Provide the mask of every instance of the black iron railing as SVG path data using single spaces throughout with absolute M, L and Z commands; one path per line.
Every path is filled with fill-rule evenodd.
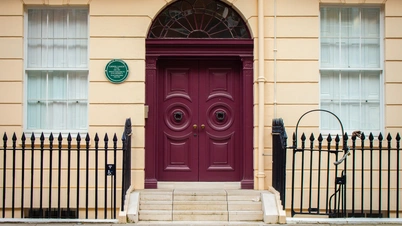
M 287 169 L 291 174 L 292 180 L 287 183 L 285 187 L 291 188 L 291 195 L 290 208 L 292 216 L 299 214 L 326 215 L 330 217 L 400 217 L 400 208 L 402 201 L 400 197 L 401 190 L 400 145 L 400 137 L 399 132 L 393 139 L 390 133 L 385 139 L 382 134 L 375 136 L 371 132 L 368 137 L 357 131 L 350 136 L 345 133 L 342 137 L 338 135 L 329 135 L 325 137 L 320 134 L 317 138 L 312 134 L 308 137 L 303 134 L 299 137 L 293 134 L 292 146 L 286 147 L 286 137 L 282 137 L 285 141 L 285 146 L 276 144 L 277 136 L 284 136 L 273 131 L 273 174 L 285 174 Z M 286 166 L 286 162 L 282 159 L 285 154 L 278 154 L 274 152 L 286 152 L 286 150 L 293 152 L 287 157 L 291 159 L 292 166 Z M 285 193 L 286 189 L 280 186 L 278 191 Z M 287 182 L 272 181 L 273 185 L 283 183 Z M 284 131 L 283 121 L 275 126 L 282 125 Z M 278 180 L 287 177 L 274 177 Z M 275 167 L 275 161 L 280 166 Z M 285 205 L 284 198 L 281 202 Z M 274 127 L 276 132 L 278 127 Z
M 5 132 L 3 139 L 3 147 L 0 151 L 0 155 L 3 159 L 3 163 L 0 168 L 2 185 L 1 190 L 1 218 L 57 218 L 116 219 L 117 205 L 117 191 L 120 191 L 122 196 L 121 203 L 124 203 L 124 196 L 130 184 L 131 152 L 131 123 L 129 118 L 126 122 L 126 128 L 119 148 L 117 135 L 115 133 L 110 142 L 108 134 L 104 135 L 103 142 L 97 133 L 92 140 L 88 133 L 83 140 L 79 133 L 74 139 L 69 133 L 66 139 L 60 134 L 56 137 L 51 133 L 46 139 L 43 133 L 38 139 L 33 133 L 28 140 L 24 132 L 19 140 L 14 132 L 11 140 Z M 122 179 L 122 187 L 117 187 L 117 178 Z

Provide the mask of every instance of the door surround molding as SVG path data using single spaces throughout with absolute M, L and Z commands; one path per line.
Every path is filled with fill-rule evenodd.
M 146 57 L 145 61 L 146 69 L 145 85 L 146 91 L 146 95 L 145 104 L 149 106 L 149 112 L 145 124 L 145 188 L 157 188 L 156 141 L 155 133 L 157 128 L 156 121 L 157 114 L 152 109 L 156 106 L 157 74 L 157 61 L 162 58 L 177 57 L 227 57 L 239 59 L 242 63 L 240 71 L 240 80 L 242 93 L 243 105 L 241 115 L 244 131 L 242 153 L 243 157 L 240 164 L 241 170 L 241 189 L 254 189 L 253 158 L 253 62 L 253 45 L 254 41 L 251 39 L 174 39 L 146 39 Z

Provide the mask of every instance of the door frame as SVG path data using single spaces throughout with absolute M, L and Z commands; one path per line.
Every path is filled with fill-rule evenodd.
M 162 58 L 167 59 L 171 57 L 227 57 L 239 59 L 242 63 L 240 71 L 241 94 L 243 106 L 241 113 L 241 118 L 243 130 L 243 139 L 242 156 L 240 164 L 241 170 L 241 179 L 240 181 L 242 189 L 254 189 L 253 160 L 253 55 L 254 41 L 251 39 L 165 39 L 146 39 L 146 56 L 145 63 L 146 67 L 145 86 L 146 91 L 145 105 L 149 106 L 148 116 L 145 121 L 145 188 L 157 188 L 157 174 L 156 139 L 155 134 L 157 130 L 157 115 L 154 110 L 157 105 L 157 65 L 158 59 Z

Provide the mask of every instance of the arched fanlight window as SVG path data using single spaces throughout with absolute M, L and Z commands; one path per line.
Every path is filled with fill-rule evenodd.
M 152 39 L 171 38 L 223 38 L 248 39 L 250 38 L 250 34 L 243 20 L 238 13 L 234 11 L 231 7 L 217 0 L 179 0 L 170 5 L 159 14 L 152 24 L 148 37 Z

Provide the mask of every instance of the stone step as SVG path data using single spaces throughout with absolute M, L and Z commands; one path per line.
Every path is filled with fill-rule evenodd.
M 226 211 L 199 211 L 201 210 L 193 211 L 189 211 L 173 210 L 173 221 L 228 221 L 228 212 Z
M 262 210 L 258 210 L 260 211 L 229 211 L 229 221 L 262 221 L 263 217 L 263 213 Z
M 140 191 L 140 202 L 141 200 L 154 201 L 172 201 L 173 199 L 173 197 L 172 190 L 142 190 L 144 191 Z
M 225 201 L 173 201 L 173 209 L 176 210 L 201 210 L 220 211 L 227 211 L 228 207 L 227 202 Z
M 243 190 L 203 189 L 199 190 L 195 189 L 161 189 L 151 190 L 141 190 L 139 201 L 139 212 L 138 217 L 139 221 L 172 222 L 195 222 L 199 221 L 204 222 L 242 222 L 246 223 L 251 222 L 263 222 L 265 219 L 261 198 L 262 196 L 261 191 L 251 190 Z
M 260 202 L 261 200 L 261 193 L 260 191 L 250 190 L 228 190 L 227 193 L 228 193 L 227 198 L 230 201 L 249 201 Z
M 142 210 L 172 210 L 172 201 L 161 201 L 145 200 L 141 200 L 140 203 L 139 209 Z
M 224 190 L 208 190 L 210 189 L 204 190 L 195 190 L 178 189 L 174 190 L 174 200 L 177 201 L 226 201 L 227 199 L 227 192 Z
M 224 190 L 217 190 L 215 189 L 211 190 L 207 189 L 201 190 L 195 190 L 179 189 L 175 189 L 174 192 L 174 196 L 227 196 L 227 192 Z
M 177 201 L 226 201 L 227 199 L 227 197 L 225 196 L 174 196 L 174 200 Z
M 241 201 L 235 200 L 237 201 L 228 201 L 228 210 L 231 211 L 247 211 L 245 210 L 253 211 L 262 210 L 262 204 L 261 202 L 247 201 Z
M 142 221 L 172 221 L 172 211 L 162 210 L 140 210 L 139 213 L 139 220 Z

